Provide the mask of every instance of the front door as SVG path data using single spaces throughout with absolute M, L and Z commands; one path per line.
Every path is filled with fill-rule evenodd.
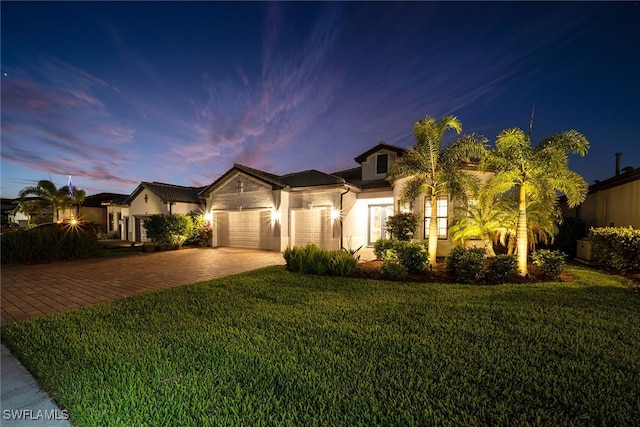
M 369 205 L 368 244 L 373 245 L 379 238 L 388 238 L 389 236 L 386 225 L 388 217 L 393 215 L 393 205 Z

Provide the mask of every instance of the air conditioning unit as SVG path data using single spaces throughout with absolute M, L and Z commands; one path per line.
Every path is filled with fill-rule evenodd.
M 593 261 L 591 243 L 589 239 L 581 239 L 577 241 L 577 247 L 576 258 L 590 262 Z

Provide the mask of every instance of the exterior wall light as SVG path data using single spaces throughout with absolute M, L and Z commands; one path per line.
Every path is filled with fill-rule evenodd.
M 331 211 L 330 216 L 331 220 L 335 222 L 341 218 L 341 212 L 340 210 L 335 208 L 331 208 Z

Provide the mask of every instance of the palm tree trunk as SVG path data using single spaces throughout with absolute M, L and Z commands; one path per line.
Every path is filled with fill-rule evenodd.
M 496 256 L 495 252 L 493 248 L 493 241 L 486 235 L 482 235 L 482 240 L 485 245 L 488 255 L 492 257 Z
M 429 261 L 430 265 L 435 268 L 437 263 L 436 258 L 437 253 L 438 235 L 437 212 L 437 196 L 431 194 L 431 212 L 428 243 Z
M 517 232 L 517 248 L 518 268 L 521 276 L 527 276 L 528 274 L 527 260 L 528 248 L 527 222 L 526 205 L 526 195 L 524 185 L 520 185 L 519 211 L 518 215 Z

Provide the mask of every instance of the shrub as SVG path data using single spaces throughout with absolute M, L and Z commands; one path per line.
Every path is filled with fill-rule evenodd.
M 589 232 L 589 237 L 592 244 L 592 254 L 595 260 L 608 266 L 620 271 L 629 271 L 631 272 L 640 271 L 640 231 L 632 228 L 616 227 L 601 227 L 599 228 L 591 228 Z
M 398 213 L 398 214 L 388 217 L 386 222 L 387 230 L 391 236 L 392 239 L 408 242 L 413 238 L 416 232 L 418 223 L 417 217 L 412 213 Z
M 2 234 L 1 241 L 1 264 L 21 263 L 26 264 L 58 261 L 67 259 L 84 258 L 92 256 L 97 250 L 97 237 L 92 233 L 76 227 L 50 227 Z
M 397 241 L 394 250 L 397 255 L 398 260 L 406 269 L 410 273 L 420 273 L 424 272 L 428 264 L 428 259 L 429 259 L 427 247 L 424 242 L 407 242 Z
M 283 255 L 286 264 L 285 267 L 288 271 L 296 272 L 300 272 L 300 263 L 299 258 L 300 256 L 301 248 L 297 247 L 287 248 L 283 251 Z
M 382 238 L 377 240 L 374 244 L 374 248 L 373 250 L 375 255 L 378 260 L 384 261 L 384 257 L 388 249 L 389 250 L 394 250 L 396 245 L 396 241 L 392 239 L 386 239 Z
M 356 268 L 358 263 L 358 259 L 353 255 L 349 252 L 345 250 L 338 251 L 331 251 L 331 260 L 329 266 L 329 272 L 332 274 L 342 276 L 347 276 L 353 273 Z
M 566 262 L 565 260 L 566 256 L 563 252 L 544 249 L 539 249 L 532 253 L 531 256 L 533 262 L 538 268 L 541 274 L 552 279 L 558 278 L 564 269 Z
M 147 232 L 147 237 L 150 237 L 152 243 L 169 243 L 181 245 L 194 235 L 196 229 L 190 216 L 182 214 L 164 215 L 151 215 L 143 224 Z
M 486 248 L 466 248 L 459 246 L 452 249 L 445 260 L 445 267 L 456 276 L 457 281 L 468 284 L 473 283 L 477 283 L 481 277 L 484 265 L 484 259 L 486 252 Z
M 489 258 L 487 262 L 486 269 L 483 275 L 483 282 L 490 285 L 495 284 L 506 283 L 514 276 L 518 274 L 517 261 L 516 256 L 508 255 L 497 255 L 497 256 Z
M 387 249 L 383 255 L 384 260 L 381 268 L 381 272 L 384 277 L 391 279 L 400 279 L 404 278 L 408 274 L 407 270 L 405 266 L 401 264 L 396 253 L 391 249 Z

